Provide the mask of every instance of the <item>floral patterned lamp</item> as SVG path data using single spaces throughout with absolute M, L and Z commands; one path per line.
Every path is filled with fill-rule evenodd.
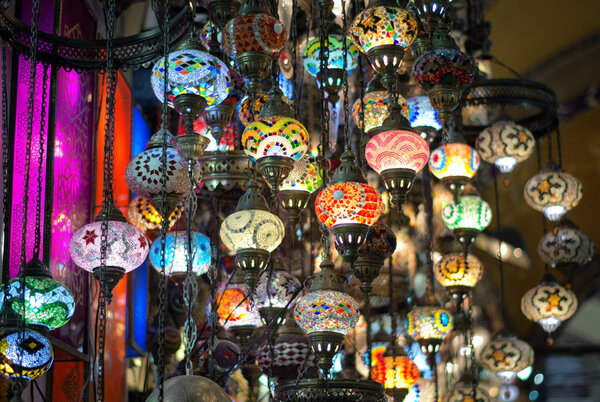
M 583 232 L 574 224 L 570 220 L 563 218 L 556 227 L 543 236 L 538 243 L 538 253 L 544 263 L 549 265 L 554 268 L 564 269 L 567 271 L 571 271 L 577 267 L 585 264 L 591 260 L 594 254 L 595 250 L 593 239 Z
M 531 132 L 526 128 L 513 122 L 505 121 L 500 121 L 490 126 L 480 133 L 477 139 L 477 152 L 484 161 L 495 164 L 498 169 L 501 173 L 508 173 L 512 171 L 516 165 L 530 157 L 535 148 L 535 139 Z
M 453 231 L 456 239 L 465 249 L 471 244 L 476 236 L 490 224 L 492 217 L 491 206 L 478 195 L 463 195 L 454 200 L 447 203 L 442 210 L 442 218 L 447 228 Z
M 534 361 L 534 352 L 530 345 L 514 336 L 510 335 L 499 334 L 482 349 L 480 356 L 480 362 L 483 368 L 493 372 L 506 384 L 510 384 L 514 379 L 519 371 L 532 365 Z
M 483 274 L 483 266 L 479 259 L 471 254 L 467 254 L 466 259 L 463 253 L 450 253 L 443 256 L 434 266 L 434 273 L 437 280 L 453 297 L 459 300 L 465 299 L 470 291 L 479 281 Z

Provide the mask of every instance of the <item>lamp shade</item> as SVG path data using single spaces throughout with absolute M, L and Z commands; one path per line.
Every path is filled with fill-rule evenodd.
M 272 270 L 274 271 L 265 270 L 261 276 L 256 289 L 255 299 L 257 308 L 266 307 L 284 308 L 292 299 L 296 291 L 302 286 L 296 277 L 290 273 L 284 271 Z
M 426 91 L 441 86 L 454 88 L 460 90 L 464 90 L 474 79 L 475 66 L 471 57 L 457 49 L 443 47 L 427 51 L 418 58 L 415 62 L 412 69 L 412 74 L 417 84 Z
M 129 272 L 141 265 L 149 254 L 149 246 L 147 238 L 139 229 L 125 222 L 109 220 L 107 224 L 107 232 L 106 266 L 122 268 L 125 272 Z M 84 226 L 74 233 L 69 246 L 69 251 L 74 263 L 81 268 L 90 272 L 101 267 L 102 221 L 95 221 Z
M 452 315 L 446 310 L 442 308 L 434 306 L 417 306 L 408 313 L 405 323 L 407 334 L 417 341 L 424 340 L 441 340 L 453 329 L 453 322 Z
M 192 94 L 201 96 L 209 106 L 221 103 L 227 98 L 232 85 L 229 69 L 223 61 L 207 53 L 197 49 L 189 48 L 172 52 L 168 55 L 167 96 L 169 106 L 173 107 L 173 100 L 177 95 Z M 164 98 L 164 83 L 165 67 L 164 60 L 161 56 L 152 69 L 151 84 L 155 95 L 161 103 Z
M 512 171 L 517 163 L 521 162 L 530 157 L 535 148 L 535 139 L 531 132 L 526 128 L 513 122 L 502 121 L 494 124 L 482 131 L 477 138 L 477 152 L 484 161 L 495 164 L 501 173 L 507 173 Z
M 219 321 L 222 326 L 227 329 L 236 327 L 249 326 L 258 327 L 260 324 L 260 317 L 258 311 L 252 307 L 250 301 L 247 297 L 247 286 L 244 284 L 230 284 L 226 287 L 220 289 L 217 295 L 217 314 L 219 317 Z
M 439 179 L 460 177 L 468 179 L 472 178 L 476 173 L 480 164 L 480 160 L 477 151 L 468 145 L 463 143 L 449 143 L 440 146 L 431 152 L 429 160 L 429 168 L 433 175 Z
M 249 210 L 240 210 L 226 217 L 221 226 L 220 233 L 221 240 L 228 249 L 236 252 L 241 249 L 259 249 L 271 252 L 280 244 L 283 239 L 285 232 L 284 226 L 280 218 L 270 212 L 256 209 Z
M 392 256 L 397 246 L 396 236 L 391 229 L 380 221 L 377 221 L 370 227 L 366 237 L 365 242 L 358 250 L 359 256 L 364 257 L 369 257 L 383 260 Z
M 466 260 L 462 253 L 451 253 L 443 256 L 434 266 L 434 274 L 439 283 L 451 293 L 457 290 L 473 288 L 479 281 L 483 274 L 483 266 L 477 257 L 468 253 Z
M 436 130 L 440 130 L 442 128 L 442 124 L 438 116 L 438 111 L 433 108 L 428 96 L 416 96 L 407 99 L 409 105 L 410 111 L 409 117 L 408 117 L 411 127 L 415 128 L 420 127 L 420 128 L 429 127 Z
M 586 234 L 569 221 L 565 220 L 541 238 L 538 244 L 538 253 L 544 263 L 554 267 L 565 265 L 582 265 L 590 261 L 594 255 L 595 247 L 593 240 Z
M 448 402 L 488 402 L 493 401 L 489 395 L 482 387 L 478 386 L 474 387 L 472 384 L 466 383 L 458 383 L 450 392 L 446 400 Z M 475 392 L 473 396 L 473 391 Z
M 349 75 L 358 66 L 358 58 L 359 52 L 355 44 L 345 38 L 346 44 L 344 44 L 344 36 L 337 34 L 328 34 L 324 44 L 326 48 L 327 59 L 326 60 L 326 69 L 338 69 L 340 70 L 344 68 L 344 46 L 347 46 L 346 70 Z M 320 71 L 321 42 L 319 37 L 315 37 L 308 41 L 302 52 L 303 64 L 306 71 L 314 77 L 317 77 Z
M 363 129 L 361 118 L 363 104 L 364 102 L 364 131 L 368 133 L 372 130 L 381 126 L 389 114 L 389 107 L 391 100 L 389 93 L 385 90 L 367 92 L 363 98 L 363 103 L 358 99 L 353 103 L 352 116 L 354 121 L 358 128 Z M 398 95 L 398 103 L 402 110 L 402 115 L 408 119 L 410 115 L 410 107 L 408 102 L 402 95 Z
M 52 365 L 54 356 L 52 346 L 46 337 L 35 331 L 28 329 L 19 330 L 16 328 L 8 328 L 0 331 L 0 374 L 11 379 L 15 379 L 34 380 L 46 372 Z
M 162 217 L 147 199 L 142 197 L 135 197 L 130 202 L 127 212 L 127 218 L 128 222 L 140 230 L 145 233 L 149 231 L 161 229 L 162 225 Z M 170 214 L 168 229 L 178 220 L 181 215 L 181 208 L 177 208 Z
M 254 161 L 263 157 L 272 156 L 288 157 L 298 161 L 305 154 L 308 149 L 309 141 L 309 136 L 305 127 L 298 121 L 292 118 L 279 116 L 270 116 L 261 118 L 247 125 L 242 135 L 242 144 L 247 155 Z
M 322 176 L 320 171 L 314 158 L 307 154 L 306 154 L 294 163 L 294 167 L 287 177 L 282 183 L 280 187 L 280 191 L 290 190 L 301 191 L 312 193 L 322 185 Z
M 456 201 L 452 200 L 445 205 L 442 210 L 442 218 L 447 228 L 451 230 L 457 230 L 455 229 L 466 230 L 481 231 L 488 226 L 492 218 L 491 206 L 478 195 L 463 195 L 458 197 Z
M 357 182 L 342 182 L 332 184 L 321 191 L 318 195 L 315 202 L 315 211 L 317 216 L 321 222 L 330 228 L 340 224 L 350 224 L 355 223 L 371 225 L 378 219 L 383 210 L 383 203 L 380 195 L 375 189 L 366 184 Z
M 427 164 L 429 157 L 429 147 L 426 141 L 419 135 L 407 130 L 388 130 L 377 134 L 370 139 L 366 146 L 365 154 L 368 164 L 372 168 L 378 173 L 390 169 L 403 169 L 418 172 Z
M 162 241 L 162 236 L 159 236 L 153 243 L 150 249 L 150 259 L 155 269 L 160 271 L 164 268 L 166 276 L 170 276 L 174 274 L 185 274 L 187 270 L 188 249 L 187 248 L 187 232 L 184 230 L 178 231 L 168 232 L 165 237 L 165 263 L 163 267 L 161 255 Z M 197 275 L 202 275 L 208 272 L 211 261 L 211 250 L 210 239 L 204 234 L 193 231 L 191 231 L 192 245 L 192 272 Z
M 524 315 L 530 320 L 540 324 L 547 333 L 551 333 L 555 331 L 561 323 L 573 316 L 577 309 L 578 305 L 578 301 L 574 292 L 554 281 L 549 281 L 542 283 L 526 292 L 521 299 L 521 309 Z
M 383 384 L 386 390 L 403 389 L 407 389 L 413 385 L 420 377 L 421 373 L 415 363 L 408 356 L 385 356 L 383 357 L 384 371 Z
M 287 34 L 285 28 L 281 22 L 275 18 L 267 14 L 261 13 L 250 13 L 252 14 L 239 15 L 229 21 L 226 25 L 223 31 L 223 50 L 232 58 L 244 53 L 254 52 L 266 54 L 273 58 L 284 48 Z
M 335 332 L 346 336 L 350 330 L 354 328 L 359 317 L 359 311 L 358 304 L 354 298 L 344 292 L 328 290 L 318 290 L 307 294 L 298 300 L 295 309 L 295 319 L 302 330 L 309 334 L 319 331 Z
M 350 27 L 349 32 L 351 37 L 361 51 L 366 53 L 375 48 L 388 45 L 396 46 L 406 48 L 413 42 L 417 32 L 417 23 L 407 11 L 399 7 L 381 6 L 376 6 L 368 8 L 356 16 Z
M 524 198 L 528 205 L 534 209 L 543 212 L 546 217 L 552 221 L 558 220 L 568 211 L 577 206 L 583 195 L 581 183 L 573 176 L 554 165 L 550 165 L 539 173 L 527 181 L 524 188 Z
M 480 364 L 486 369 L 495 373 L 506 383 L 510 383 L 514 378 L 518 372 L 533 364 L 534 358 L 534 352 L 530 345 L 525 342 L 515 337 L 507 336 L 499 336 L 490 341 L 482 350 L 480 354 Z

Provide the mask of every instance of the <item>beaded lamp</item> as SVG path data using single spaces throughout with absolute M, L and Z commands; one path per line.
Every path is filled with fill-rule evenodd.
M 74 233 L 69 245 L 69 253 L 75 264 L 88 272 L 92 272 L 98 281 L 102 279 L 106 288 L 109 302 L 112 290 L 123 276 L 141 265 L 145 260 L 149 252 L 149 244 L 147 239 L 141 231 L 128 223 L 122 213 L 112 203 L 101 211 L 93 222 L 82 227 Z M 106 216 L 107 223 L 106 240 L 106 254 L 105 265 L 103 270 L 101 257 L 103 216 Z
M 364 243 L 358 250 L 359 256 L 354 265 L 353 272 L 357 279 L 361 282 L 360 287 L 367 298 L 369 294 L 373 289 L 372 282 L 379 274 L 385 260 L 390 257 L 394 253 L 397 244 L 394 232 L 387 226 L 380 221 L 376 221 L 369 229 Z
M 539 324 L 550 335 L 565 321 L 574 315 L 578 306 L 578 301 L 575 293 L 569 289 L 558 284 L 552 276 L 546 275 L 541 283 L 524 294 L 521 300 L 521 310 L 528 319 Z
M 582 186 L 578 179 L 567 173 L 555 164 L 550 163 L 547 167 L 527 181 L 524 188 L 524 198 L 528 205 L 534 209 L 543 212 L 546 217 L 552 221 L 557 221 L 568 211 L 577 206 L 582 197 Z
M 397 71 L 400 67 L 407 47 L 411 45 L 417 34 L 417 23 L 408 11 L 399 7 L 394 0 L 372 0 L 364 11 L 357 15 L 349 29 L 349 34 L 362 52 L 366 53 L 374 70 L 379 73 L 388 88 L 395 84 Z
M 271 260 L 273 265 L 272 270 L 265 270 L 262 274 L 257 285 L 255 297 L 256 306 L 265 324 L 269 325 L 288 305 L 293 306 L 294 301 L 293 299 L 296 293 L 302 286 L 296 277 L 292 274 L 286 271 L 281 260 L 278 256 L 273 255 Z
M 531 132 L 526 128 L 513 122 L 501 121 L 491 125 L 480 133 L 477 139 L 477 152 L 484 161 L 495 164 L 501 173 L 508 173 L 512 171 L 517 164 L 529 158 L 534 151 L 535 147 L 535 139 Z
M 246 279 L 248 284 L 253 292 L 257 282 L 260 270 L 266 268 L 272 251 L 277 248 L 283 239 L 285 232 L 283 224 L 280 218 L 270 212 L 265 199 L 259 192 L 257 181 L 251 179 L 248 183 L 248 190 L 240 199 L 235 212 L 225 218 L 221 226 L 220 233 L 221 240 L 228 249 L 235 252 L 237 265 L 246 272 Z
M 434 274 L 439 283 L 454 297 L 460 300 L 464 299 L 481 278 L 483 274 L 483 265 L 476 256 L 469 254 L 465 257 L 462 253 L 450 253 L 443 256 L 434 266 Z
M 162 226 L 162 217 L 148 199 L 139 196 L 131 199 L 127 212 L 127 216 L 128 222 L 144 233 L 153 232 L 159 230 Z M 169 217 L 168 230 L 178 220 L 182 213 L 181 209 L 176 207 Z
M 288 212 L 290 220 L 290 226 L 294 227 L 299 223 L 301 211 L 306 208 L 311 194 L 322 186 L 322 174 L 314 158 L 306 154 L 294 163 L 294 167 L 287 177 L 280 185 L 279 198 L 284 209 Z
M 52 345 L 46 337 L 39 333 L 30 329 L 19 329 L 18 322 L 13 325 L 3 325 L 0 329 L 0 375 L 16 381 L 21 380 L 31 381 L 43 375 L 52 365 L 54 357 Z
M 165 246 L 164 267 L 161 259 L 162 236 L 159 236 L 153 243 L 150 249 L 149 256 L 153 266 L 159 272 L 164 269 L 164 274 L 172 278 L 186 276 L 187 272 L 188 249 L 187 245 L 188 241 L 186 230 L 169 231 L 165 237 Z M 196 275 L 202 275 L 208 272 L 211 262 L 211 250 L 210 239 L 204 234 L 193 231 L 191 231 L 192 257 L 192 272 Z
M 59 282 L 53 279 L 48 267 L 38 258 L 34 256 L 25 266 L 18 277 L 9 281 L 6 287 L 0 291 L 0 312 L 5 308 L 10 308 L 24 319 L 26 324 L 42 331 L 54 330 L 66 324 L 75 312 L 75 301 L 69 289 Z
M 454 136 L 449 142 L 436 148 L 431 152 L 429 160 L 429 169 L 434 176 L 441 180 L 448 189 L 456 196 L 461 194 L 466 184 L 476 173 L 480 164 L 480 159 L 476 150 L 463 142 L 461 138 Z
M 442 210 L 442 218 L 447 228 L 453 231 L 456 239 L 465 249 L 470 245 L 476 236 L 490 224 L 492 217 L 491 206 L 478 195 L 461 195 L 455 200 L 448 202 Z
M 534 354 L 533 350 L 529 344 L 513 336 L 499 334 L 486 345 L 482 350 L 480 354 L 480 364 L 486 369 L 495 373 L 506 384 L 510 384 L 514 379 L 519 371 L 532 365 L 534 361 Z
M 579 228 L 566 218 L 563 218 L 553 230 L 545 234 L 540 240 L 538 244 L 538 254 L 544 263 L 556 268 L 572 268 L 583 265 L 591 260 L 595 251 L 595 246 L 592 238 L 582 232 Z

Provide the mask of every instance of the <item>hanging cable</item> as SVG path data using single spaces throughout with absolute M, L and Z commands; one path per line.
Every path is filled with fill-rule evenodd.
M 504 280 L 504 269 L 502 255 L 502 242 L 503 241 L 499 240 L 497 255 L 499 262 L 500 285 L 501 303 L 501 312 L 502 318 L 504 321 L 505 313 L 505 308 L 504 291 L 505 287 Z M 495 169 L 494 171 L 493 178 L 494 190 L 495 208 L 496 222 L 496 226 L 497 233 L 500 233 L 501 224 L 500 215 L 500 209 L 498 188 L 497 177 L 497 173 Z
M 561 169 L 563 167 L 562 160 L 562 153 L 561 140 L 560 129 L 561 128 L 557 127 L 555 132 L 557 145 L 558 159 L 558 164 Z

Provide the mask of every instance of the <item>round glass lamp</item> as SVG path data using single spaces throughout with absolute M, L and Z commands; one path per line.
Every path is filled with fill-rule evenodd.
M 422 137 L 430 142 L 434 140 L 436 132 L 442 128 L 442 124 L 438 116 L 438 111 L 433 108 L 428 96 L 415 96 L 407 99 L 410 109 L 409 122 L 412 128 L 419 133 Z
M 375 278 L 379 276 L 380 271 L 383 266 L 385 259 L 391 257 L 395 250 L 397 245 L 396 236 L 391 229 L 380 221 L 376 221 L 369 229 L 364 243 L 358 250 L 359 256 L 354 265 L 353 273 L 361 283 L 360 287 L 366 298 L 373 289 L 372 283 Z
M 524 198 L 528 205 L 534 209 L 543 212 L 546 217 L 552 221 L 557 221 L 568 211 L 576 207 L 583 195 L 581 182 L 573 176 L 565 172 L 560 167 L 550 163 L 547 167 L 527 181 L 524 188 Z
M 245 284 L 230 283 L 226 288 L 221 288 L 218 293 L 216 302 L 220 325 L 227 329 L 238 327 L 250 327 L 255 328 L 260 325 L 260 317 L 258 311 L 252 307 L 247 295 L 248 290 Z
M 245 152 L 254 162 L 261 158 L 273 156 L 290 158 L 295 161 L 299 160 L 308 150 L 308 142 L 309 136 L 305 127 L 299 122 L 292 118 L 280 116 L 269 116 L 271 117 L 261 118 L 247 125 L 242 135 L 242 142 Z
M 0 329 L 0 374 L 12 380 L 26 380 L 31 381 L 41 376 L 51 367 L 54 357 L 52 345 L 46 337 L 39 333 L 30 329 L 17 330 L 17 324 L 13 327 L 7 327 Z
M 490 224 L 492 217 L 491 206 L 478 195 L 461 195 L 455 200 L 449 202 L 442 208 L 442 218 L 447 228 L 453 231 L 458 242 L 465 247 L 471 244 L 475 237 Z
M 165 237 L 165 265 L 162 264 L 161 251 L 162 246 L 161 244 L 162 236 L 159 236 L 153 243 L 149 251 L 150 260 L 155 269 L 160 272 L 163 268 L 166 276 L 173 277 L 186 276 L 187 272 L 188 249 L 187 246 L 187 233 L 184 229 L 179 231 L 168 232 Z M 193 231 L 191 231 L 192 243 L 192 272 L 196 275 L 203 275 L 209 271 L 211 260 L 211 250 L 210 239 L 204 234 Z
M 508 173 L 512 171 L 517 164 L 529 158 L 534 151 L 535 147 L 535 139 L 531 132 L 526 128 L 513 122 L 501 121 L 494 124 L 482 131 L 477 138 L 477 152 L 484 161 L 495 164 L 499 171 L 503 173 Z
M 548 334 L 552 334 L 562 323 L 574 315 L 578 306 L 578 301 L 574 292 L 567 288 L 560 285 L 551 277 L 546 277 L 542 283 L 531 289 L 526 292 L 521 299 L 521 309 L 524 315 L 530 320 L 539 324 Z
M 413 308 L 407 315 L 405 323 L 407 334 L 418 342 L 423 353 L 430 357 L 435 355 L 439 350 L 442 341 L 453 328 L 453 319 L 450 312 L 442 308 L 431 305 L 425 305 Z
M 384 374 L 382 382 L 388 394 L 394 397 L 394 400 L 403 400 L 407 395 L 411 386 L 420 378 L 421 374 L 415 363 L 401 351 L 395 358 L 388 350 L 383 357 Z
M 348 74 L 352 73 L 356 68 L 358 64 L 358 48 L 348 39 L 346 39 L 346 45 L 344 43 L 344 36 L 337 34 L 329 34 L 324 42 L 327 49 L 326 54 L 327 54 L 326 65 L 326 69 L 337 69 L 342 70 L 344 67 L 344 45 L 347 46 L 346 69 Z M 320 64 L 321 44 L 319 36 L 308 41 L 302 52 L 303 64 L 306 71 L 313 77 L 318 77 L 320 70 Z
M 475 388 L 471 382 L 463 382 L 461 381 L 451 390 L 446 400 L 448 402 L 490 402 L 493 400 L 490 396 L 483 388 L 479 386 L 475 386 Z M 473 391 L 475 392 L 473 396 Z
M 595 246 L 591 237 L 584 233 L 575 225 L 571 221 L 564 219 L 551 231 L 545 234 L 540 240 L 538 244 L 538 253 L 544 263 L 554 267 L 565 267 L 570 268 L 582 265 L 590 261 L 595 253 Z
M 145 233 L 158 230 L 162 227 L 162 217 L 148 199 L 139 196 L 132 199 L 127 210 L 127 216 L 128 222 L 140 230 Z M 169 222 L 168 229 L 178 220 L 181 215 L 181 209 L 176 208 L 169 217 Z
M 506 336 L 500 335 L 491 340 L 482 350 L 480 354 L 480 363 L 484 368 L 497 374 L 505 384 L 510 384 L 514 379 L 519 371 L 532 365 L 534 360 L 534 354 L 533 350 L 529 344 L 513 336 Z
M 466 258 L 462 253 L 451 253 L 443 256 L 434 266 L 434 273 L 437 280 L 452 296 L 460 300 L 464 299 L 481 278 L 483 274 L 483 266 L 479 259 L 472 254 L 468 254 Z
M 453 194 L 457 195 L 462 193 L 465 185 L 476 173 L 480 164 L 480 159 L 476 150 L 465 143 L 452 141 L 448 143 L 440 146 L 431 152 L 429 160 L 429 167 L 432 174 L 443 182 Z
M 279 198 L 283 207 L 289 214 L 291 226 L 295 227 L 300 220 L 300 214 L 302 210 L 306 208 L 311 194 L 322 185 L 322 174 L 314 158 L 306 154 L 295 163 L 293 168 L 287 177 L 280 185 Z
M 274 255 L 273 260 L 273 270 L 263 272 L 258 283 L 255 296 L 256 306 L 264 322 L 269 325 L 289 303 L 292 307 L 294 302 L 292 300 L 294 295 L 302 286 L 296 277 L 284 269 L 282 261 Z

